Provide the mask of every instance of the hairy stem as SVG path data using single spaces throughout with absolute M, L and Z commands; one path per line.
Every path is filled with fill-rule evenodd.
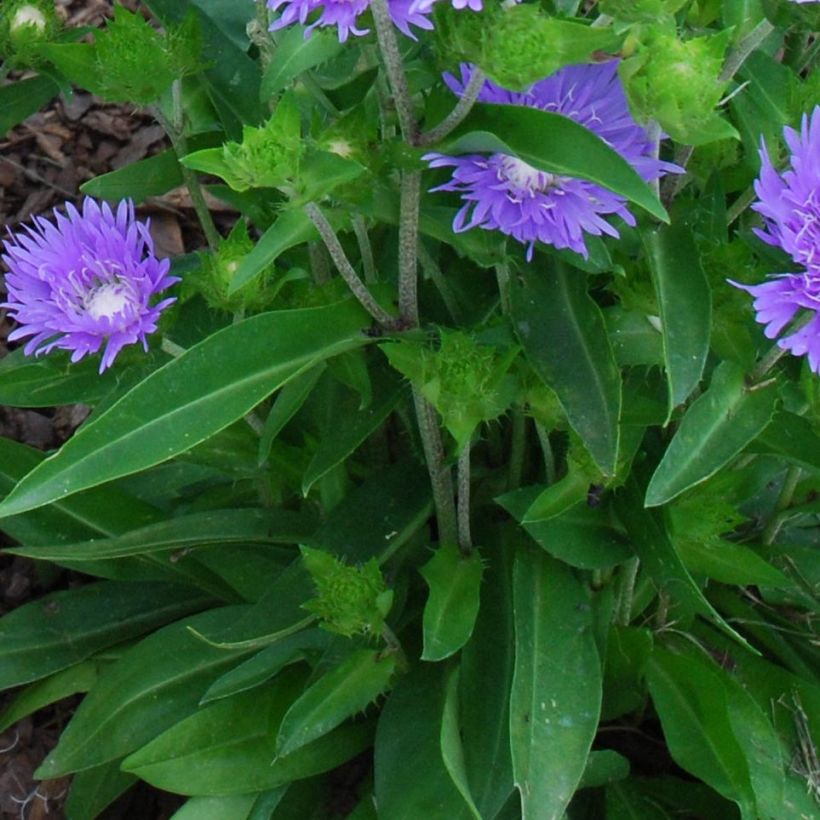
M 472 72 L 470 79 L 461 96 L 451 112 L 441 123 L 419 136 L 417 143 L 420 147 L 434 144 L 442 140 L 460 125 L 469 113 L 476 101 L 487 76 L 479 68 L 475 67 Z
M 457 470 L 458 504 L 457 509 L 458 543 L 461 553 L 465 556 L 469 556 L 473 550 L 470 525 L 470 481 L 471 477 L 470 460 L 471 447 L 468 441 L 458 457 Z
M 512 421 L 508 480 L 508 489 L 514 489 L 520 485 L 523 472 L 526 437 L 526 427 L 527 419 L 520 407 L 513 407 L 511 414 Z
M 418 235 L 420 188 L 421 173 L 417 171 L 404 171 L 401 178 L 399 240 L 399 311 L 404 322 L 411 327 L 418 326 L 419 320 L 417 291 L 418 285 L 417 265 L 418 255 Z
M 439 532 L 439 541 L 443 544 L 458 544 L 457 518 L 453 494 L 452 474 L 445 463 L 443 445 L 435 411 L 422 395 L 416 386 L 413 386 L 413 397 L 417 419 L 431 482 Z
M 393 317 L 383 308 L 378 303 L 361 280 L 349 261 L 332 227 L 316 203 L 309 203 L 304 206 L 305 211 L 318 231 L 337 269 L 355 297 L 377 322 L 383 325 L 390 326 L 394 323 Z
M 370 7 L 374 22 L 379 45 L 393 95 L 403 139 L 410 145 L 414 145 L 418 135 L 418 130 L 406 76 L 393 24 L 389 12 L 386 0 L 372 0 Z
M 640 562 L 638 557 L 636 556 L 626 561 L 620 569 L 619 578 L 619 590 L 617 604 L 617 623 L 626 627 L 631 620 L 636 581 Z

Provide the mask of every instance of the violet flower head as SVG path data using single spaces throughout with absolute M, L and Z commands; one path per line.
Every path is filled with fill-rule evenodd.
M 820 106 L 816 106 L 810 117 L 804 113 L 800 133 L 789 127 L 784 128 L 784 136 L 791 153 L 788 169 L 779 174 L 774 168 L 765 145 L 761 144 L 760 154 L 762 165 L 759 179 L 754 183 L 758 201 L 751 207 L 764 217 L 764 228 L 754 230 L 761 240 L 784 251 L 805 271 L 777 274 L 760 285 L 745 285 L 729 280 L 733 284 L 753 295 L 757 321 L 765 325 L 764 334 L 771 339 L 776 338 L 794 318 L 801 307 L 815 313 L 809 322 L 778 341 L 778 346 L 797 356 L 807 355 L 811 369 L 820 374 Z
M 432 190 L 459 192 L 466 203 L 455 216 L 453 228 L 457 233 L 477 227 L 501 231 L 527 246 L 527 260 L 531 259 L 536 241 L 588 255 L 584 234 L 619 236 L 618 231 L 605 218 L 616 214 L 630 226 L 636 223 L 623 197 L 587 180 L 544 172 L 515 157 L 506 154 L 450 156 L 432 152 L 424 157 L 432 167 L 450 167 L 454 168 L 452 180 Z M 632 118 L 617 71 L 618 62 L 614 60 L 603 63 L 567 66 L 521 92 L 513 92 L 486 81 L 477 99 L 483 102 L 526 106 L 567 116 L 595 133 L 625 158 L 646 182 L 681 170 L 678 166 L 656 159 L 649 135 Z M 473 68 L 463 65 L 461 80 L 445 74 L 445 82 L 460 97 L 469 80 Z
M 269 31 L 276 31 L 296 23 L 304 25 L 311 19 L 305 33 L 307 38 L 316 27 L 337 26 L 339 42 L 345 42 L 350 34 L 357 36 L 363 36 L 369 33 L 369 29 L 361 28 L 358 24 L 359 17 L 367 11 L 371 0 L 267 0 L 267 6 L 274 11 L 282 10 L 280 15 L 269 27 Z M 430 30 L 434 27 L 428 18 L 433 4 L 417 9 L 417 0 L 387 0 L 388 8 L 392 21 L 400 31 L 411 38 L 416 39 L 409 26 Z
M 0 304 L 19 325 L 8 337 L 13 340 L 29 337 L 24 349 L 26 355 L 47 353 L 55 347 L 72 351 L 71 361 L 75 362 L 105 346 L 100 366 L 100 373 L 109 367 L 123 346 L 140 341 L 147 351 L 146 336 L 156 330 L 160 312 L 176 299 L 168 298 L 152 304 L 155 297 L 180 279 L 168 275 L 171 261 L 157 259 L 147 224 L 136 220 L 131 200 L 122 201 L 114 213 L 109 206 L 86 198 L 81 213 L 68 202 L 65 215 L 55 211 L 54 222 L 41 217 L 34 217 L 34 227 L 27 226 L 7 239 L 0 258 L 10 270 L 4 278 L 9 300 Z

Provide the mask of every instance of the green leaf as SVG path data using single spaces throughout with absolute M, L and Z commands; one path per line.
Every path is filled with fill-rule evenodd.
M 642 365 L 654 365 L 663 363 L 662 336 L 650 322 L 647 315 L 637 310 L 626 310 L 618 305 L 604 308 L 603 312 L 610 340 L 617 363 L 621 366 Z
M 257 797 L 256 793 L 214 797 L 193 797 L 187 800 L 184 805 L 173 814 L 170 820 L 227 820 L 248 820 Z
M 479 608 L 479 594 L 483 568 L 480 556 L 476 550 L 466 556 L 462 555 L 456 545 L 444 545 L 439 547 L 435 554 L 420 570 L 429 588 L 429 596 L 424 608 L 423 621 L 423 636 L 424 644 L 422 660 L 433 661 L 441 660 L 455 653 L 466 643 L 472 633 Z
M 183 180 L 175 152 L 169 149 L 158 154 L 129 164 L 112 172 L 100 175 L 82 184 L 79 188 L 84 194 L 102 199 L 115 201 L 128 197 L 138 203 L 150 196 L 159 196 L 182 184 Z
M 446 685 L 440 737 L 441 753 L 444 764 L 454 784 L 463 798 L 475 820 L 483 820 L 475 804 L 470 791 L 464 756 L 464 750 L 460 732 L 459 717 L 459 675 L 457 666 L 449 674 Z
M 378 428 L 397 405 L 406 385 L 396 372 L 385 368 L 378 371 L 374 377 L 374 399 L 366 409 L 356 411 L 356 406 L 349 408 L 349 412 L 343 407 L 334 407 L 333 414 L 332 435 L 325 435 L 315 453 L 305 473 L 302 483 L 302 492 L 306 496 L 313 485 L 337 465 L 341 463 Z
M 230 510 L 217 510 L 180 516 L 143 527 L 113 538 L 98 538 L 83 542 L 33 547 L 9 548 L 9 552 L 39 559 L 83 561 L 137 555 L 171 549 L 181 549 L 216 544 L 296 544 L 306 539 L 316 526 L 312 516 L 285 510 L 251 509 Z
M 614 528 L 608 504 L 592 507 L 584 503 L 577 503 L 570 508 L 546 520 L 522 524 L 523 528 L 540 547 L 565 563 L 583 569 L 605 569 L 616 565 L 632 556 L 632 550 L 621 532 Z M 544 496 L 540 486 L 518 488 L 499 497 L 495 500 L 519 522 L 525 516 L 534 498 Z M 585 500 L 589 487 L 588 483 L 583 489 Z
M 135 783 L 137 779 L 133 775 L 120 771 L 120 760 L 114 760 L 100 766 L 74 774 L 71 780 L 71 786 L 65 806 L 66 817 L 76 820 L 96 820 L 107 806 Z
M 586 591 L 569 569 L 540 550 L 523 547 L 516 554 L 513 579 L 516 659 L 510 702 L 510 730 L 515 784 L 520 792 L 524 820 L 531 818 L 560 820 L 583 775 L 597 726 L 601 700 L 601 666 L 592 627 L 592 611 Z
M 366 342 L 361 330 L 367 323 L 362 309 L 351 300 L 325 307 L 264 313 L 218 331 L 149 376 L 107 410 L 78 431 L 59 452 L 34 469 L 0 505 L 0 516 L 10 515 L 36 508 L 69 494 L 157 464 L 192 447 L 244 415 L 273 390 L 322 359 Z
M 344 47 L 335 32 L 326 31 L 321 29 L 313 31 L 309 37 L 305 37 L 304 29 L 300 26 L 293 26 L 280 33 L 270 62 L 265 70 L 262 80 L 260 93 L 264 101 L 285 88 L 300 74 L 340 54 Z
M 678 554 L 660 517 L 652 510 L 644 508 L 641 503 L 641 491 L 633 474 L 616 496 L 616 508 L 628 534 L 633 548 L 643 566 L 658 588 L 665 589 L 672 596 L 685 604 L 692 610 L 716 623 L 730 635 L 748 648 L 748 645 L 741 635 L 730 626 L 711 605 L 686 568 Z
M 115 367 L 101 375 L 98 371 L 99 363 L 90 358 L 71 364 L 68 354 L 53 354 L 43 357 L 26 356 L 22 349 L 17 349 L 5 356 L 0 362 L 0 403 L 17 407 L 48 407 L 77 403 L 95 404 L 116 387 L 122 376 Z
M 613 750 L 606 749 L 595 751 L 591 751 L 578 789 L 606 786 L 629 777 L 630 764 L 628 759 Z
M 321 362 L 314 367 L 295 377 L 279 391 L 266 419 L 263 431 L 259 441 L 259 455 L 258 462 L 261 466 L 269 457 L 273 442 L 284 427 L 301 407 L 315 386 L 325 367 L 325 363 Z
M 219 677 L 207 690 L 200 701 L 201 705 L 246 691 L 262 684 L 273 677 L 284 667 L 305 658 L 306 651 L 326 649 L 331 639 L 327 632 L 317 629 L 307 629 L 272 644 Z
M 708 662 L 692 657 L 682 657 L 656 646 L 648 667 L 648 681 L 651 695 L 663 727 L 665 737 L 672 756 L 685 769 L 707 783 L 722 795 L 737 802 L 744 814 L 753 817 L 759 816 L 754 811 L 754 797 L 743 751 L 734 734 L 727 712 L 726 693 L 719 674 Z
M 675 545 L 684 563 L 690 571 L 704 575 L 722 583 L 731 584 L 766 586 L 778 589 L 791 589 L 795 585 L 784 574 L 766 561 L 750 548 L 727 540 L 721 540 L 714 544 L 707 544 L 685 540 Z
M 412 669 L 399 683 L 388 698 L 378 721 L 375 745 L 375 795 L 380 817 L 396 820 L 417 820 L 424 817 L 463 820 L 472 816 L 448 773 L 441 755 L 441 725 L 444 700 L 443 665 L 421 664 Z
M 543 522 L 560 516 L 587 499 L 590 485 L 590 480 L 587 474 L 571 465 L 566 475 L 556 482 L 543 489 L 534 499 L 524 513 L 522 523 L 526 525 Z
M 230 283 L 228 290 L 229 297 L 267 268 L 286 250 L 318 237 L 318 233 L 309 218 L 302 209 L 289 209 L 280 213 L 271 226 L 267 228 L 248 255 L 244 257 Z
M 389 688 L 397 667 L 397 657 L 395 653 L 388 654 L 373 650 L 356 650 L 338 666 L 326 673 L 304 691 L 288 710 L 282 720 L 276 740 L 276 752 L 279 757 L 284 757 L 329 732 L 348 718 L 362 711 Z
M 67 668 L 29 686 L 17 693 L 0 715 L 0 734 L 23 718 L 52 703 L 79 692 L 87 692 L 95 683 L 99 675 L 99 664 L 93 660 L 87 660 Z
M 278 727 L 284 714 L 301 690 L 305 675 L 304 670 L 293 668 L 280 674 L 270 685 L 210 704 L 200 709 L 155 738 L 125 760 L 122 767 L 157 787 L 178 793 L 211 796 L 240 794 L 270 789 L 332 769 L 365 749 L 372 738 L 372 727 L 365 723 L 341 727 L 285 757 L 275 757 L 275 740 Z
M 0 689 L 33 681 L 82 661 L 98 651 L 134 637 L 208 605 L 213 600 L 197 592 L 178 585 L 157 582 L 150 585 L 108 581 L 50 594 L 19 607 L 0 619 Z
M 806 419 L 793 413 L 778 410 L 767 427 L 746 448 L 751 452 L 771 454 L 782 457 L 790 462 L 813 472 L 820 472 L 820 439 L 815 432 L 813 425 Z
M 312 542 L 326 551 L 345 558 L 352 563 L 363 563 L 374 557 L 383 563 L 427 522 L 432 508 L 431 489 L 427 470 L 413 460 L 401 460 L 375 473 L 345 496 L 333 509 L 313 536 Z
M 488 564 L 481 594 L 481 605 L 472 636 L 461 652 L 460 685 L 460 705 L 464 760 L 470 791 L 482 817 L 496 817 L 514 791 L 510 745 L 509 702 L 514 662 L 514 641 L 512 591 L 512 558 L 514 547 L 520 536 L 514 528 L 508 526 L 501 530 L 496 527 L 488 528 L 484 534 L 487 546 Z
M 700 381 L 709 350 L 711 323 L 711 295 L 708 282 L 700 262 L 700 257 L 690 231 L 682 221 L 673 225 L 647 232 L 643 236 L 648 255 L 650 269 L 661 315 L 664 360 L 669 388 L 669 418 L 676 407 L 685 401 Z
M 715 371 L 709 389 L 690 406 L 649 483 L 645 501 L 646 506 L 656 506 L 666 503 L 687 489 L 709 478 L 734 457 L 767 426 L 772 416 L 777 398 L 776 386 L 772 384 L 750 388 L 746 386 L 744 373 L 739 366 L 729 361 L 723 361 Z
M 567 414 L 569 421 L 604 474 L 614 475 L 617 460 L 621 398 L 621 379 L 608 338 L 601 311 L 586 292 L 586 278 L 560 264 L 548 270 L 522 270 L 511 286 L 511 312 L 515 330 L 531 366 L 542 380 L 554 390 Z
M 91 768 L 129 753 L 194 711 L 203 692 L 217 676 L 243 656 L 241 652 L 216 649 L 195 638 L 188 630 L 189 626 L 199 629 L 216 629 L 249 607 L 229 607 L 206 612 L 160 629 L 127 651 L 102 677 L 82 703 L 61 735 L 59 743 L 38 769 L 38 777 L 48 779 Z
M 656 196 L 634 169 L 622 156 L 588 128 L 563 115 L 521 106 L 477 104 L 462 124 L 440 149 L 444 154 L 501 153 L 518 157 L 536 168 L 554 174 L 587 179 L 623 196 L 639 205 L 662 221 L 668 222 L 668 215 Z
M 27 79 L 19 80 L 0 87 L 0 138 L 4 137 L 6 133 L 29 116 L 37 111 L 56 95 L 60 91 L 54 80 L 44 75 L 39 75 Z

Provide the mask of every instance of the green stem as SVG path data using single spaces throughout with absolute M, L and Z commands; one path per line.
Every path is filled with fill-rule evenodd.
M 411 96 L 392 20 L 388 9 L 387 0 L 372 0 L 370 7 L 383 60 L 391 88 L 403 138 L 410 145 L 415 144 L 418 134 Z
M 401 178 L 399 240 L 399 311 L 403 321 L 410 327 L 417 327 L 419 320 L 417 290 L 419 285 L 417 272 L 418 264 L 418 236 L 420 189 L 421 172 L 417 171 L 404 171 Z
M 460 125 L 467 116 L 475 103 L 484 84 L 486 76 L 478 67 L 474 67 L 470 79 L 461 96 L 451 112 L 442 122 L 428 131 L 420 135 L 417 141 L 417 145 L 426 146 L 434 144 L 442 140 Z
M 425 246 L 424 242 L 419 241 L 418 246 L 418 258 L 425 277 L 429 277 L 439 292 L 450 315 L 455 324 L 460 325 L 464 323 L 463 314 L 450 286 L 437 263 Z
M 203 190 L 195 172 L 180 163 L 180 168 L 183 179 L 189 193 L 193 207 L 209 246 L 213 250 L 217 249 L 221 241 L 221 237 L 215 226 L 209 209 L 205 201 Z M 188 153 L 186 139 L 184 133 L 184 112 L 182 104 L 181 82 L 178 78 L 172 84 L 173 121 L 169 122 L 159 108 L 155 107 L 155 116 L 169 136 L 176 155 L 180 159 Z
M 470 460 L 471 448 L 469 440 L 463 448 L 458 458 L 457 471 L 458 502 L 457 509 L 458 545 L 463 556 L 470 556 L 473 548 L 470 525 L 470 481 L 471 477 Z
M 631 621 L 636 581 L 640 563 L 639 558 L 635 556 L 624 563 L 621 568 L 619 576 L 619 590 L 617 606 L 617 623 L 626 627 Z
M 553 452 L 548 433 L 542 424 L 536 421 L 536 430 L 543 455 L 545 470 L 545 480 L 547 484 L 551 484 L 555 482 L 556 474 L 555 461 Z
M 330 262 L 327 250 L 321 242 L 312 241 L 308 243 L 308 253 L 310 262 L 311 270 L 315 284 L 320 286 L 330 281 L 331 275 Z
M 791 504 L 793 497 L 801 476 L 801 469 L 794 464 L 788 469 L 771 517 L 761 536 L 762 543 L 767 546 L 773 543 L 783 523 L 783 519 L 781 515 Z
M 304 206 L 305 211 L 318 231 L 337 269 L 355 297 L 377 322 L 383 325 L 390 326 L 394 325 L 394 318 L 383 308 L 378 303 L 361 280 L 349 261 L 332 227 L 316 203 L 309 203 Z
M 520 407 L 513 407 L 511 414 L 512 419 L 508 484 L 508 489 L 512 490 L 520 486 L 523 471 L 526 439 L 526 417 Z
M 498 287 L 502 313 L 508 315 L 511 307 L 510 300 L 510 274 L 509 265 L 505 262 L 495 265 L 495 269 Z
M 443 544 L 458 544 L 457 518 L 453 494 L 452 476 L 450 470 L 445 463 L 443 445 L 435 411 L 421 394 L 418 388 L 413 386 L 413 397 L 419 429 L 431 482 L 439 532 L 439 541 Z
M 745 192 L 738 196 L 728 209 L 726 219 L 727 223 L 727 227 L 737 220 L 740 216 L 752 203 L 755 199 L 756 195 L 754 190 L 751 186 Z
M 358 243 L 366 283 L 372 284 L 378 282 L 378 275 L 374 259 L 372 248 L 364 219 L 360 214 L 355 214 L 352 218 L 352 226 Z

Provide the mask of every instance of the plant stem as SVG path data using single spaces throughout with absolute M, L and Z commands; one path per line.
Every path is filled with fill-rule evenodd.
M 460 125 L 469 113 L 475 103 L 484 84 L 486 76 L 478 67 L 474 67 L 469 81 L 458 101 L 450 113 L 441 123 L 419 136 L 416 144 L 420 146 L 426 146 L 434 144 L 442 140 Z
M 444 462 L 444 452 L 440 431 L 434 410 L 414 384 L 413 397 L 417 419 L 431 482 L 439 532 L 439 541 L 443 544 L 458 544 L 457 520 L 455 507 L 451 472 Z
M 545 480 L 547 484 L 551 484 L 555 482 L 555 473 L 556 473 L 554 456 L 549 438 L 549 434 L 546 430 L 543 425 L 536 421 L 536 430 L 542 451 L 545 469 Z
M 352 218 L 352 225 L 359 247 L 364 272 L 365 282 L 371 284 L 378 281 L 378 275 L 374 259 L 372 248 L 364 219 L 360 214 L 355 214 Z
M 457 469 L 458 502 L 457 509 L 458 543 L 462 555 L 469 556 L 473 548 L 470 527 L 470 480 L 471 476 L 470 461 L 471 448 L 469 440 L 463 448 L 458 458 Z
M 319 242 L 312 241 L 308 243 L 308 252 L 313 279 L 316 285 L 322 285 L 328 282 L 331 277 L 330 265 L 327 251 L 324 245 Z
M 378 303 L 361 280 L 349 261 L 332 227 L 316 203 L 309 203 L 304 206 L 305 211 L 317 229 L 337 269 L 355 297 L 375 320 L 386 326 L 393 326 L 394 318 L 383 308 Z
M 167 337 L 163 336 L 160 345 L 162 350 L 174 358 L 177 358 L 185 353 L 186 349 L 175 343 Z
M 801 476 L 801 469 L 795 465 L 791 465 L 788 469 L 771 517 L 761 536 L 762 543 L 766 546 L 770 546 L 774 541 L 783 523 L 781 513 L 787 509 L 791 504 L 793 497 Z
M 509 266 L 506 262 L 502 262 L 495 265 L 495 269 L 499 292 L 500 301 L 502 313 L 506 316 L 510 311 L 510 273 Z
M 215 226 L 209 209 L 206 203 L 201 185 L 195 172 L 179 164 L 184 183 L 188 190 L 193 207 L 209 246 L 213 250 L 217 249 L 221 241 L 221 237 Z M 176 155 L 181 159 L 187 152 L 187 145 L 184 133 L 184 113 L 182 105 L 181 82 L 178 78 L 172 84 L 171 88 L 172 92 L 173 119 L 170 123 L 158 106 L 153 107 L 155 117 L 165 130 L 170 139 Z
M 636 580 L 640 563 L 639 558 L 636 556 L 624 562 L 619 577 L 619 592 L 617 606 L 617 623 L 626 627 L 631 620 Z
M 401 177 L 399 238 L 399 312 L 404 322 L 410 327 L 417 327 L 419 320 L 417 290 L 418 277 L 417 273 L 419 208 L 421 171 L 404 171 Z
M 726 219 L 727 227 L 740 217 L 740 216 L 749 206 L 754 200 L 756 195 L 754 190 L 751 186 L 746 191 L 739 195 L 728 209 Z
M 406 76 L 393 24 L 389 12 L 386 0 L 372 0 L 370 7 L 374 22 L 379 45 L 391 88 L 403 138 L 410 145 L 414 145 L 418 135 L 418 130 Z
M 523 472 L 526 436 L 526 417 L 520 407 L 513 407 L 511 414 L 512 419 L 508 484 L 510 490 L 517 488 L 520 484 Z

